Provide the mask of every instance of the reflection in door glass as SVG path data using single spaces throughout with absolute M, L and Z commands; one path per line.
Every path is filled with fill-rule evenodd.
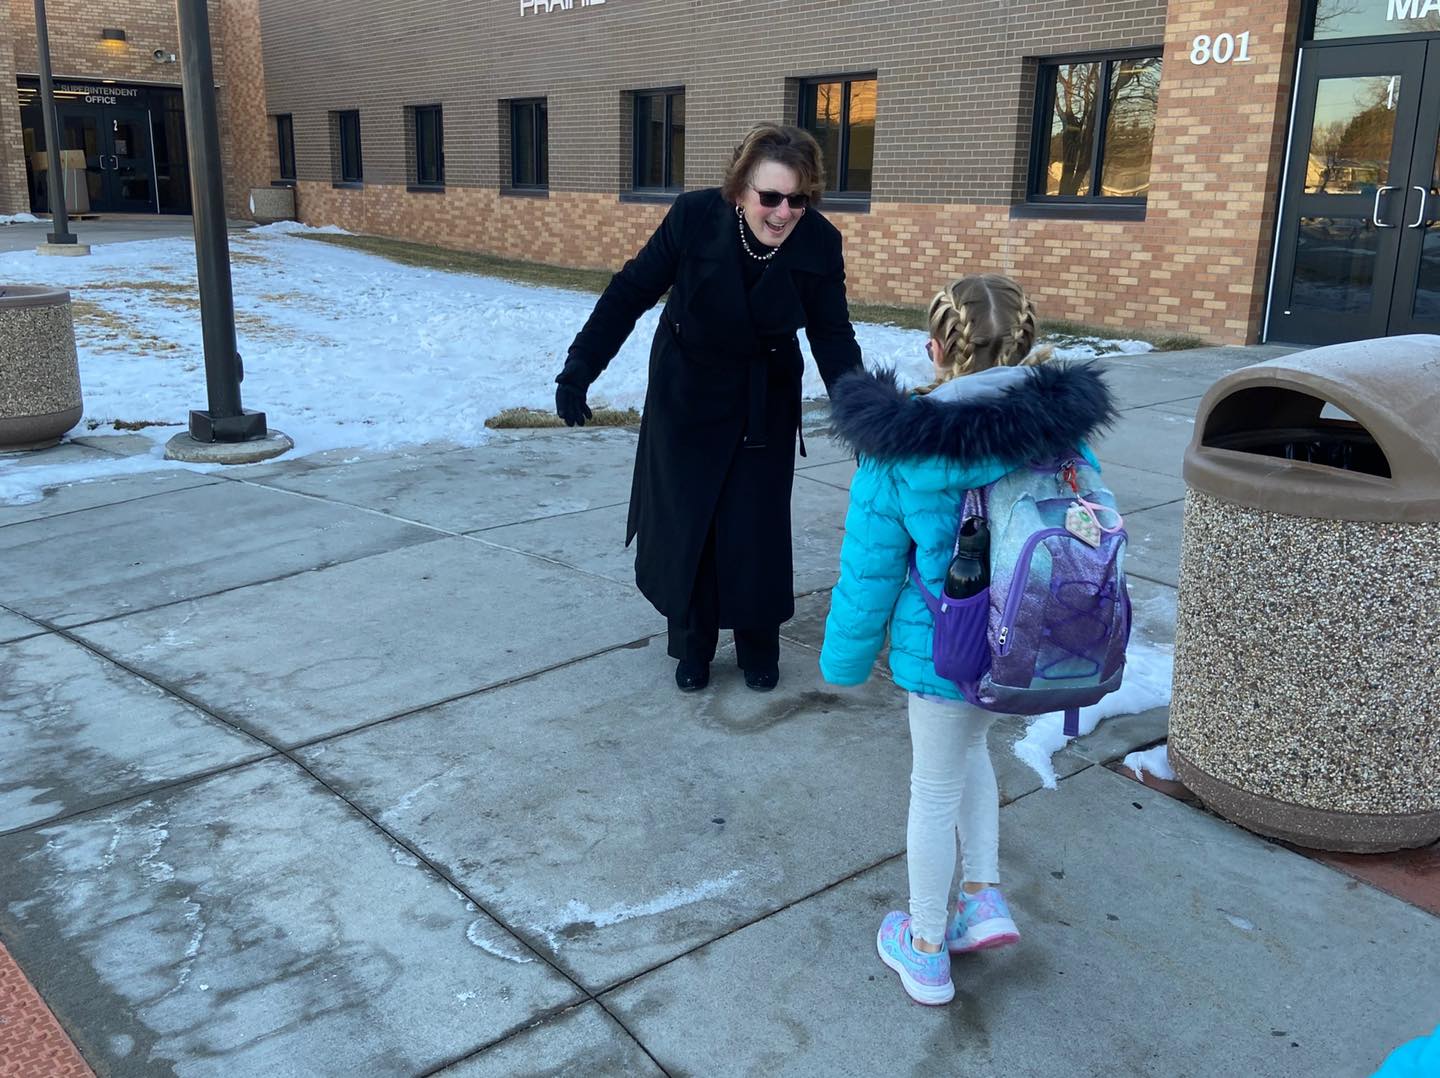
M 1369 194 L 1388 181 L 1397 107 L 1400 99 L 1401 76 L 1375 76 L 1320 79 L 1318 85 L 1305 182 L 1305 193 Z
M 1338 312 L 1369 311 L 1373 297 L 1373 281 L 1378 235 L 1362 218 L 1301 217 L 1299 221 L 1290 302 L 1291 307 L 1317 308 Z
M 1413 314 L 1416 321 L 1440 323 L 1440 140 L 1437 140 L 1435 160 L 1432 169 L 1431 185 L 1424 212 L 1426 224 L 1420 255 Z

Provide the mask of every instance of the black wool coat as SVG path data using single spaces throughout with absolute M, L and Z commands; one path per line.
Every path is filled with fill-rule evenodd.
M 862 363 L 847 310 L 841 237 L 837 229 L 814 209 L 807 211 L 748 291 L 740 260 L 752 257 L 742 249 L 736 211 L 715 188 L 681 194 L 645 247 L 614 276 L 572 345 L 566 370 L 581 369 L 587 384 L 597 378 L 631 333 L 638 318 L 669 291 L 650 353 L 648 386 L 633 479 L 626 543 L 637 539 L 636 580 L 642 592 L 663 616 L 683 617 L 690 604 L 702 550 L 714 524 L 721 627 L 766 628 L 787 621 L 794 613 L 790 507 L 796 437 L 800 426 L 803 359 L 795 333 L 804 327 L 826 388 Z

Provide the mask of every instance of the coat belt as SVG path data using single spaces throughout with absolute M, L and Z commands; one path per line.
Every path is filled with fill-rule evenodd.
M 762 449 L 767 447 L 767 411 L 770 365 L 782 349 L 794 342 L 786 342 L 782 344 L 762 344 L 760 350 L 751 355 L 748 372 L 748 417 L 742 447 L 746 449 Z M 802 429 L 799 434 L 801 456 L 807 456 Z

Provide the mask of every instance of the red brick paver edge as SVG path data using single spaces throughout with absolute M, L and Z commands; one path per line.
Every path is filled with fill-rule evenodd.
M 1411 905 L 1440 917 L 1440 843 L 1417 849 L 1375 854 L 1347 854 L 1314 849 L 1283 842 L 1282 846 L 1310 859 L 1320 862 Z M 1182 783 L 1158 779 L 1148 773 L 1139 778 L 1118 759 L 1108 765 L 1111 770 L 1194 807 L 1204 808 L 1198 798 Z
M 93 1073 L 57 1020 L 4 946 L 0 943 L 0 1078 L 93 1078 Z

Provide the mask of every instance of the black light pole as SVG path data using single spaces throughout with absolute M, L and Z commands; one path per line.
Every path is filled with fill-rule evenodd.
M 41 103 L 47 148 L 47 177 L 48 197 L 52 218 L 52 232 L 47 235 L 50 244 L 76 244 L 76 236 L 69 231 L 63 186 L 62 146 L 53 90 L 48 32 L 44 0 L 35 0 L 38 60 L 41 88 Z
M 209 410 L 191 410 L 189 428 L 191 437 L 200 442 L 242 442 L 266 438 L 267 429 L 265 413 L 243 409 L 239 387 L 244 374 L 236 343 L 219 136 L 207 0 L 177 0 L 184 108 L 191 180 L 198 275 Z

